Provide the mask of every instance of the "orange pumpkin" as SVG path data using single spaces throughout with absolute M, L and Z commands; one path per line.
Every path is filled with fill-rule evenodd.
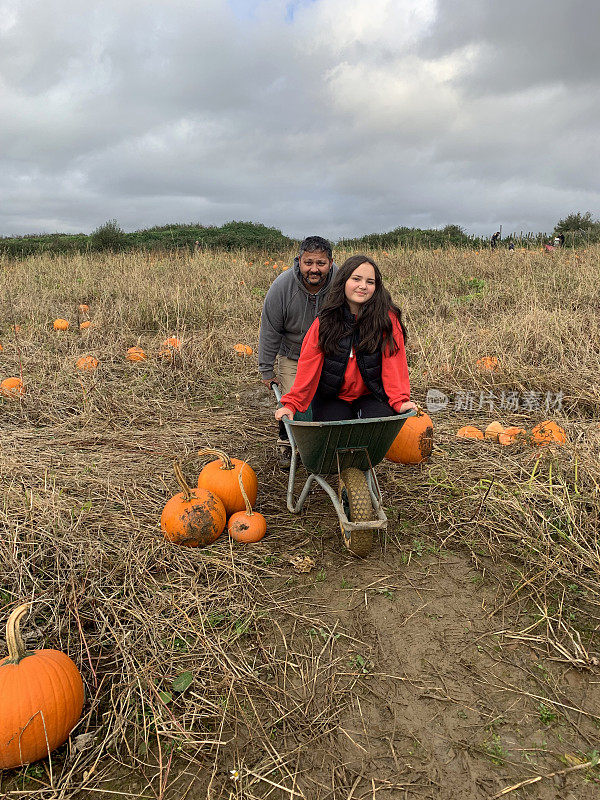
M 252 468 L 239 459 L 231 458 L 224 452 L 213 448 L 199 450 L 197 455 L 214 455 L 219 459 L 211 462 L 202 469 L 198 479 L 198 487 L 208 489 L 216 494 L 222 501 L 228 515 L 244 510 L 246 506 L 238 481 L 238 475 L 245 464 L 243 483 L 251 505 L 255 504 L 257 496 L 257 476 Z
M 499 365 L 498 359 L 494 356 L 487 356 L 480 358 L 476 361 L 476 365 L 483 371 L 495 371 L 498 369 Z
M 177 352 L 181 351 L 181 340 L 176 337 L 168 337 L 162 344 L 159 352 L 159 356 L 164 359 L 171 359 L 173 360 Z
M 532 443 L 539 446 L 544 446 L 550 444 L 562 444 L 566 442 L 566 434 L 565 430 L 552 420 L 548 420 L 539 424 L 532 429 Z
M 234 346 L 234 350 L 237 354 L 241 355 L 246 356 L 252 355 L 253 351 L 251 347 L 247 345 L 241 344 L 243 343 L 239 343 Z
M 206 546 L 215 541 L 225 528 L 226 520 L 226 513 L 222 502 L 214 493 L 202 488 L 190 489 L 177 462 L 173 462 L 176 477 L 181 490 L 166 503 L 161 516 L 161 528 L 166 539 L 176 544 L 193 547 Z
M 484 438 L 484 434 L 481 430 L 474 426 L 469 425 L 461 428 L 457 431 L 457 437 L 465 438 L 482 439 Z
M 86 355 L 79 358 L 76 363 L 76 368 L 83 371 L 94 371 L 98 367 L 99 361 L 94 357 L 90 355 Z
M 228 530 L 229 534 L 235 541 L 247 543 L 254 543 L 260 541 L 264 536 L 266 532 L 266 520 L 262 514 L 253 511 L 243 484 L 242 474 L 247 465 L 244 463 L 238 474 L 238 481 L 240 490 L 245 502 L 246 510 L 237 512 L 231 515 L 228 521 Z
M 387 453 L 386 458 L 394 463 L 415 464 L 422 462 L 430 456 L 433 448 L 433 424 L 431 418 L 419 408 L 417 414 L 407 418 Z
M 3 350 L 3 347 L 1 343 L 0 344 L 0 352 L 4 351 Z
M 84 330 L 88 329 L 92 327 L 92 323 L 88 320 L 80 323 L 80 330 Z
M 485 438 L 494 441 L 498 441 L 499 434 L 504 433 L 504 428 L 499 422 L 495 421 L 490 423 L 487 427 L 485 431 Z
M 54 319 L 53 326 L 54 330 L 60 331 L 64 331 L 68 330 L 69 326 L 69 322 L 67 320 L 60 318 Z
M 0 384 L 0 394 L 10 398 L 15 398 L 19 395 L 23 395 L 26 390 L 20 377 L 11 377 L 3 380 Z
M 511 444 L 515 442 L 518 436 L 526 435 L 526 431 L 524 429 L 517 426 L 511 426 L 506 428 L 503 432 L 498 434 L 498 440 L 501 445 L 506 446 Z
M 81 314 L 87 314 L 89 311 L 89 305 L 84 303 L 83 303 L 79 305 L 78 309 Z
M 131 347 L 127 349 L 126 358 L 127 360 L 133 362 L 140 362 L 146 360 L 147 356 L 141 347 Z
M 20 621 L 29 609 L 29 604 L 24 604 L 15 609 L 9 617 L 7 624 L 8 657 L 0 661 L 0 769 L 10 769 L 44 758 L 65 742 L 80 717 L 84 701 L 84 689 L 81 676 L 74 662 L 63 652 L 46 648 L 32 653 L 26 653 L 20 630 Z

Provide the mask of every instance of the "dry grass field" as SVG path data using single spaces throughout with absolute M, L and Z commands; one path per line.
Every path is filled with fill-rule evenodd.
M 285 510 L 286 475 L 274 463 L 274 403 L 258 379 L 256 356 L 240 357 L 232 349 L 239 341 L 256 349 L 261 305 L 269 284 L 294 254 L 105 255 L 1 262 L 0 379 L 22 375 L 26 391 L 19 399 L 0 398 L 0 625 L 18 602 L 34 601 L 24 628 L 28 648 L 53 647 L 69 652 L 85 678 L 84 712 L 69 741 L 48 760 L 0 774 L 0 797 L 47 800 L 118 798 L 259 800 L 475 800 L 498 797 L 580 800 L 599 796 L 600 712 L 600 551 L 598 538 L 600 461 L 600 248 L 577 252 L 405 251 L 372 253 L 405 317 L 413 398 L 423 404 L 432 388 L 448 396 L 447 406 L 433 414 L 435 446 L 429 463 L 414 467 L 383 463 L 377 468 L 390 521 L 386 538 L 377 541 L 369 559 L 357 560 L 342 549 L 334 507 L 317 491 L 297 518 Z M 223 535 L 208 549 L 179 548 L 164 542 L 159 528 L 160 510 L 177 489 L 171 462 L 178 457 L 191 484 L 206 461 L 196 451 L 209 445 L 249 461 L 260 477 L 257 509 L 267 517 L 268 535 L 257 545 L 238 545 Z M 566 431 L 567 443 L 542 447 L 460 439 L 455 434 L 462 425 L 516 424 L 528 430 L 545 419 L 555 419 Z M 181 353 L 159 357 L 162 340 L 174 334 L 182 340 Z M 289 559 L 299 554 L 315 561 L 311 572 L 298 573 Z M 99 359 L 96 371 L 79 372 L 74 363 L 84 354 Z M 124 355 L 129 347 L 142 346 L 148 360 L 131 364 Z M 482 371 L 475 362 L 484 355 L 498 358 L 496 371 Z M 58 316 L 71 322 L 68 331 L 55 331 L 51 324 Z

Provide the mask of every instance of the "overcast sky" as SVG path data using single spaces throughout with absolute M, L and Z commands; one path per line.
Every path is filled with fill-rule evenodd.
M 0 0 L 0 235 L 46 232 L 89 232 L 114 217 L 126 231 L 174 222 L 218 224 L 234 219 L 261 222 L 298 237 L 318 233 L 332 238 L 388 230 L 398 226 L 438 227 L 453 222 L 473 233 L 549 230 L 570 211 L 589 211 L 600 217 L 600 0 L 101 0 Z

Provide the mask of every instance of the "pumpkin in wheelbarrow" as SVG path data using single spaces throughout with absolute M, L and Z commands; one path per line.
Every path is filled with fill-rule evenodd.
M 433 448 L 433 424 L 431 418 L 419 408 L 417 414 L 407 418 L 387 453 L 386 458 L 394 463 L 409 464 L 417 464 L 422 462 L 430 456 Z

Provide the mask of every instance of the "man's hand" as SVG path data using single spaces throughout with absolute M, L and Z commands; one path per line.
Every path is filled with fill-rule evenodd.
M 268 390 L 271 390 L 271 386 L 273 383 L 280 387 L 280 383 L 276 378 L 272 377 L 274 378 L 262 379 L 263 384 L 267 387 Z
M 294 415 L 294 410 L 286 406 L 282 406 L 275 411 L 275 419 L 278 421 L 285 417 L 290 418 L 288 419 L 292 420 Z

